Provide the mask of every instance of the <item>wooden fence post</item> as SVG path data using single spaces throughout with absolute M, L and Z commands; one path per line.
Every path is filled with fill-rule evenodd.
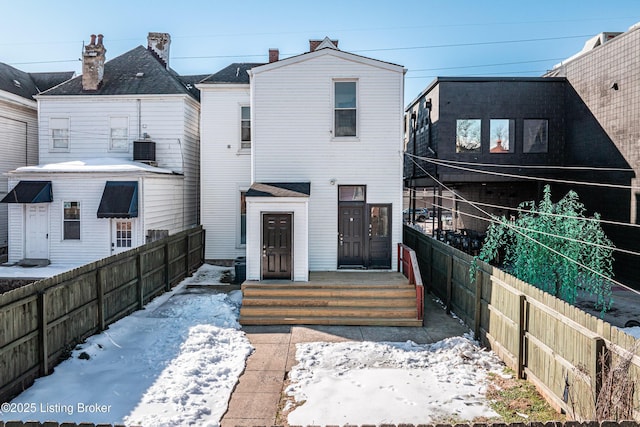
M 603 370 L 602 361 L 605 348 L 605 340 L 600 336 L 592 338 L 592 343 L 590 367 L 591 372 L 589 372 L 592 380 L 591 383 L 593 398 L 595 402 L 600 392 L 602 384 L 601 377 L 602 379 L 602 368 Z
M 205 252 L 206 244 L 205 246 L 206 238 L 206 231 L 203 227 L 200 230 L 200 251 L 201 257 L 199 261 L 199 263 L 203 263 L 205 259 Z
M 190 242 L 190 234 L 187 232 L 185 235 L 185 265 L 184 276 L 182 277 L 186 278 L 189 276 L 190 268 L 190 249 L 191 251 Z
M 105 330 L 105 317 L 104 313 L 105 311 L 104 290 L 104 286 L 101 275 L 102 268 L 96 268 L 97 301 L 98 307 L 97 306 L 98 322 L 98 327 L 100 332 Z
M 526 331 L 525 324 L 526 296 L 523 294 L 519 294 L 518 315 L 518 331 L 517 344 L 518 348 L 517 352 L 517 370 L 516 374 L 518 379 L 524 379 L 525 355 L 525 335 Z
M 46 304 L 47 300 L 45 291 L 43 291 L 38 293 L 38 304 L 39 332 L 40 366 L 41 376 L 45 376 L 49 374 L 48 359 L 48 344 L 47 333 Z
M 483 274 L 485 273 L 481 269 L 477 269 L 475 275 L 475 300 L 474 323 L 474 334 L 476 339 L 480 341 L 481 320 L 482 298 L 482 283 L 484 278 Z
M 446 308 L 446 313 L 449 314 L 451 313 L 452 298 L 453 272 L 453 268 L 454 258 L 452 254 L 449 254 L 449 261 L 447 264 L 446 292 L 446 300 L 445 304 Z
M 143 287 L 142 258 L 140 252 L 138 252 L 136 258 L 137 280 L 137 289 L 138 309 L 142 309 L 144 306 L 144 294 Z
M 169 259 L 169 244 L 165 242 L 164 247 L 164 273 L 165 285 L 165 289 L 168 293 L 171 289 L 171 280 L 170 276 Z

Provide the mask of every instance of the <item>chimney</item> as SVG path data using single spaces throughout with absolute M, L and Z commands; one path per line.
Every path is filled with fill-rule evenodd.
M 279 50 L 277 49 L 269 49 L 269 63 L 276 62 L 279 60 Z
M 170 46 L 171 40 L 170 34 L 166 33 L 152 32 L 148 32 L 148 50 L 153 53 L 160 62 L 168 69 L 169 67 Z
M 106 50 L 103 45 L 103 34 L 98 34 L 96 42 L 96 35 L 92 34 L 90 37 L 90 43 L 85 46 L 83 54 L 82 77 L 82 86 L 84 91 L 94 91 L 98 90 L 103 81 L 105 57 Z

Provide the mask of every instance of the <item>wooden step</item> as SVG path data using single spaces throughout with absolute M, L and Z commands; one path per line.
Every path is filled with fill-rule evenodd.
M 416 291 L 414 287 L 405 283 L 377 284 L 357 283 L 341 284 L 323 283 L 290 283 L 282 284 L 255 282 L 242 285 L 243 301 L 240 313 L 240 324 L 247 325 L 301 324 L 330 325 L 365 325 L 388 326 L 421 326 L 423 321 L 417 320 Z
M 240 323 L 243 325 L 330 325 L 353 326 L 387 326 L 410 327 L 422 327 L 422 321 L 415 319 L 399 319 L 387 318 L 383 319 L 375 318 L 365 318 L 323 317 L 298 317 L 284 318 L 264 317 L 240 316 Z
M 289 306 L 314 307 L 408 307 L 415 308 L 415 291 L 411 297 L 395 298 L 353 298 L 349 299 L 333 297 L 329 298 L 295 297 L 244 297 L 242 303 L 244 307 L 253 306 Z

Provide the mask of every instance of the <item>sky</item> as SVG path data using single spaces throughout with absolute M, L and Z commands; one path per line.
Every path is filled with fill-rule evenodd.
M 0 0 L 0 61 L 29 72 L 48 71 L 74 71 L 80 75 L 82 45 L 89 41 L 91 34 L 103 34 L 108 60 L 140 45 L 146 46 L 147 32 L 165 32 L 171 35 L 170 66 L 181 75 L 214 73 L 233 62 L 267 62 L 269 48 L 279 48 L 281 59 L 308 51 L 308 39 L 337 38 L 342 50 L 401 65 L 407 69 L 405 84 L 405 104 L 409 103 L 437 76 L 539 76 L 556 64 L 578 52 L 590 37 L 605 31 L 626 31 L 640 20 L 640 2 L 636 0 L 539 0 L 535 1 L 493 0 L 480 1 L 462 0 L 407 0 L 400 2 L 373 0 L 331 0 L 317 1 L 291 0 L 197 1 L 193 0 L 144 2 L 132 0 L 86 1 Z

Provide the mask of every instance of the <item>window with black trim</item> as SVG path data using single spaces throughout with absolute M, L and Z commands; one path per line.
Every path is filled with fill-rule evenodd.
M 548 119 L 525 119 L 523 122 L 523 153 L 548 153 Z

